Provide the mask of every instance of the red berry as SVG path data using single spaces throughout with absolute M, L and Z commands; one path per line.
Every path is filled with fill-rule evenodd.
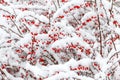
M 7 43 L 11 43 L 12 41 L 13 40 L 8 40 Z
M 87 24 L 84 22 L 81 24 L 85 26 Z
M 60 2 L 67 2 L 69 0 L 63 0 Z
M 115 20 L 114 19 L 113 24 L 117 25 L 115 24 L 117 24 L 119 23 Z
M 91 49 L 86 49 L 85 52 L 88 56 L 91 52 L 90 51 L 90 50 Z
M 77 5 L 73 7 L 79 9 L 81 7 Z
M 62 15 L 57 18 L 64 18 L 64 16 Z
M 41 58 L 40 57 L 39 62 L 44 62 L 44 60 L 45 59 Z

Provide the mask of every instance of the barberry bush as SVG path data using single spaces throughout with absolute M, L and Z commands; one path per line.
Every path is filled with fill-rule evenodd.
M 120 13 L 119 6 L 120 0 L 13 0 L 0 0 L 0 40 L 0 79 L 3 80 L 116 80 L 120 79 L 120 48 L 119 50 L 120 44 Z

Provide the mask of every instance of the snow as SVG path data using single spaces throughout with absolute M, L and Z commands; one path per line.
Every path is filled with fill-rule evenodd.
M 77 61 L 72 58 L 73 59 L 71 59 L 67 62 L 65 64 L 66 66 L 77 67 L 78 65 Z M 74 63 L 74 64 L 73 65 L 73 63 Z
M 14 0 L 16 1 L 9 0 L 5 0 L 7 3 L 2 2 L 2 0 L 0 2 L 0 61 L 0 79 L 4 78 L 6 80 L 42 80 L 59 80 L 63 79 L 74 80 L 106 80 L 110 77 L 110 80 L 119 80 L 120 76 L 120 22 L 119 1 L 108 0 L 96 0 L 98 4 L 94 4 L 94 0 L 92 0 L 91 5 L 88 1 L 90 0 L 66 0 L 66 2 L 61 2 L 61 0 Z M 36 21 L 29 24 L 27 21 Z M 82 26 L 79 31 L 76 29 Z M 111 36 L 114 38 L 112 42 Z M 27 10 L 20 10 L 25 8 Z M 22 22 L 22 19 L 26 20 Z M 26 31 L 22 31 L 24 28 Z M 59 49 L 56 51 L 53 49 Z M 79 8 L 74 8 L 77 6 Z M 110 9 L 112 9 L 111 11 L 110 13 Z M 90 21 L 86 20 L 90 19 Z M 10 70 L 7 68 L 11 68 Z M 110 73 L 114 73 L 113 75 Z M 77 20 L 79 23 L 78 25 Z M 100 20 L 100 25 L 99 23 Z M 101 35 L 100 33 L 101 30 Z M 112 2 L 113 1 L 113 5 Z
M 87 31 L 81 29 L 80 32 L 83 34 L 80 34 L 88 39 L 92 39 L 94 42 L 96 40 L 95 37 L 90 34 L 89 31 L 85 30 Z
M 20 19 L 25 17 L 29 15 L 33 16 L 38 19 L 42 22 L 49 23 L 49 20 L 46 16 L 42 15 L 38 16 L 40 15 L 34 13 L 34 12 L 29 11 L 25 11 L 23 12 L 19 12 L 18 17 L 17 15 L 16 21 L 19 21 Z
M 28 34 L 24 35 L 24 38 L 21 38 L 20 41 L 19 41 L 15 44 L 20 45 L 21 45 L 29 43 L 29 41 L 33 40 L 32 39 L 31 34 Z
M 64 15 L 63 11 L 64 11 L 68 10 L 71 5 L 75 5 L 78 4 L 78 5 L 83 3 L 85 1 L 83 0 L 74 0 L 76 1 L 73 0 L 69 2 L 68 2 L 64 5 L 58 10 L 56 12 L 53 17 L 53 19 L 54 19 L 61 15 Z
M 115 73 L 115 80 L 119 80 L 120 76 L 119 71 L 120 73 L 120 67 L 118 68 L 117 69 Z
M 99 73 L 95 75 L 95 79 L 100 80 L 104 80 L 106 76 L 105 73 L 101 72 L 99 72 Z
M 67 38 L 56 41 L 52 44 L 51 48 L 56 47 L 57 47 L 61 48 L 66 46 L 66 45 L 71 43 L 76 44 L 77 42 L 82 46 L 86 45 L 85 48 L 89 48 L 89 44 L 88 46 L 85 42 L 81 42 L 83 41 L 81 38 L 77 37 L 72 37 L 74 38 L 67 37 Z
M 20 12 L 16 18 L 16 21 L 18 21 L 22 18 L 26 16 L 30 15 L 34 16 L 36 14 L 34 12 L 30 11 L 23 11 L 25 12 Z
M 87 13 L 82 17 L 81 21 L 84 22 L 92 16 L 96 16 L 96 12 L 95 11 L 91 11 Z M 89 23 L 89 25 L 90 25 L 90 24 Z
M 120 29 L 118 28 L 116 28 L 115 31 L 117 33 L 120 35 Z
M 0 5 L 1 10 L 3 10 L 8 13 L 13 14 L 14 14 L 14 13 L 13 9 L 9 6 L 10 7 L 6 6 Z
M 4 38 L 9 36 L 8 32 L 7 34 L 3 29 L 0 29 L 0 36 L 1 34 L 0 39 L 3 39 L 4 42 Z M 0 44 L 2 43 L 1 41 Z
M 14 80 L 24 80 L 21 78 L 16 78 L 14 77 L 5 70 L 3 70 L 5 73 L 7 78 L 6 79 L 8 79 L 8 78 Z
M 91 64 L 91 62 L 94 62 L 92 60 L 88 58 L 89 59 L 85 58 L 84 58 L 80 60 L 79 59 L 78 64 L 79 64 L 83 66 L 89 67 Z
M 2 17 L 2 13 L 0 16 L 1 21 L 0 22 L 0 26 L 3 27 L 3 26 L 7 28 L 8 27 L 9 27 L 8 23 L 6 23 L 7 21 Z
M 39 16 L 39 15 L 34 16 L 39 19 L 41 21 L 47 23 L 49 23 L 49 20 L 46 16 L 42 15 Z
M 30 65 L 30 64 L 26 62 L 23 66 L 25 66 L 26 69 L 32 71 L 38 79 L 40 77 L 38 76 L 43 76 L 43 77 L 47 75 L 47 74 L 42 71 L 39 67 Z
M 65 72 L 61 72 L 57 75 L 53 76 L 46 79 L 44 80 L 59 80 L 63 78 L 64 75 L 64 78 L 69 78 L 76 77 L 76 74 L 74 72 L 70 72 L 64 73 Z
M 86 80 L 95 80 L 92 78 L 84 76 L 80 76 L 80 79 L 83 80 L 81 79 Z

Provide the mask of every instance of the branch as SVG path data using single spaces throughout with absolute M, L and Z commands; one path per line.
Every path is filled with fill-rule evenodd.
M 60 9 L 60 5 L 59 0 L 57 0 L 57 2 Z
M 115 53 L 110 57 L 108 62 L 106 63 L 108 64 L 112 58 L 116 55 L 118 55 L 119 52 L 120 54 L 120 51 L 119 51 Z
M 107 12 L 101 0 L 100 1 L 103 6 L 103 10 L 104 9 L 107 20 L 107 24 L 109 25 L 109 19 L 107 15 Z M 111 15 L 111 12 L 110 13 Z
M 8 79 L 7 75 L 6 75 L 2 69 L 0 67 L 0 71 L 2 75 L 0 76 L 2 76 L 2 80 L 6 80 L 7 77 L 7 80 L 9 80 L 11 79 Z M 3 75 L 4 75 L 4 76 L 3 77 Z M 6 77 L 6 78 L 5 79 L 5 77 Z
M 74 19 L 75 19 L 76 23 L 80 25 L 80 24 L 76 18 L 75 17 L 75 16 L 70 13 Z
M 12 31 L 12 32 L 22 38 L 24 37 L 12 30 L 13 29 L 8 28 L 8 30 Z M 10 32 L 5 29 L 4 30 L 8 33 Z M 5 28 L 7 28 L 3 25 L 0 25 L 1 26 Z M 1 29 L 3 29 L 2 27 Z
M 98 21 L 98 25 L 99 29 L 100 33 L 99 31 L 100 37 L 100 54 L 103 58 L 103 54 L 102 45 L 102 33 L 100 25 L 99 15 L 97 15 Z
M 10 19 L 13 23 L 17 29 L 20 34 L 22 34 L 19 28 L 15 22 L 10 18 Z
M 57 12 L 57 6 L 54 1 L 52 1 L 55 7 L 55 8 Z
M 113 44 L 115 51 L 117 51 L 116 46 L 113 40 L 113 36 L 111 35 L 112 40 L 111 40 Z

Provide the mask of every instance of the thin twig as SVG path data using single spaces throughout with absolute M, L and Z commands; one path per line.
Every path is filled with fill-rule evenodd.
M 22 36 L 11 29 L 9 27 L 8 32 L 5 28 L 4 30 L 8 33 L 9 33 L 9 30 L 13 32 L 15 34 L 22 38 L 24 37 Z M 0 25 L 1 26 L 3 26 L 0 28 L 3 29 L 2 27 L 7 28 L 3 25 Z
M 57 2 L 60 9 L 60 5 L 59 0 L 57 0 Z
M 75 16 L 70 13 L 75 20 L 78 25 L 80 25 L 80 24 L 76 18 L 75 17 Z
M 57 12 L 57 6 L 54 1 L 52 1 L 55 7 L 55 8 Z
M 15 34 L 22 38 L 24 37 L 22 36 L 11 29 L 8 29 L 11 31 Z
M 113 40 L 113 36 L 111 34 L 111 40 L 113 44 L 115 51 L 117 51 L 116 46 Z
M 10 19 L 16 27 L 19 33 L 22 34 L 15 22 L 10 18 Z M 7 14 L 13 15 L 11 13 L 3 9 L 0 9 L 0 10 L 4 10 L 2 11 L 9 13 Z
M 15 22 L 10 18 L 13 23 L 17 29 L 20 34 L 22 34 L 19 28 Z
M 106 63 L 108 64 L 112 58 L 116 55 L 118 55 L 119 52 L 120 54 L 120 51 L 115 52 L 111 57 L 110 57 L 108 62 Z
M 27 25 L 23 23 L 23 24 L 30 33 L 30 29 L 26 26 Z
M 5 77 L 7 78 L 7 80 L 10 80 L 4 72 L 4 71 L 0 68 L 0 71 L 2 73 L 2 78 L 3 78 L 3 80 L 5 80 Z M 3 75 L 5 75 L 3 76 Z M 6 76 L 4 77 L 4 76 Z
M 107 24 L 109 25 L 109 19 L 107 15 L 107 12 L 101 0 L 100 0 L 102 5 L 103 5 L 103 9 L 104 9 L 107 20 Z
M 111 0 L 112 2 L 110 11 L 110 15 L 112 15 L 113 5 L 113 0 Z
M 98 16 L 97 14 L 98 19 L 98 23 L 99 29 L 100 33 L 99 31 L 100 35 L 100 54 L 103 58 L 103 54 L 102 51 L 103 53 L 102 46 L 102 32 L 100 26 L 99 14 Z

